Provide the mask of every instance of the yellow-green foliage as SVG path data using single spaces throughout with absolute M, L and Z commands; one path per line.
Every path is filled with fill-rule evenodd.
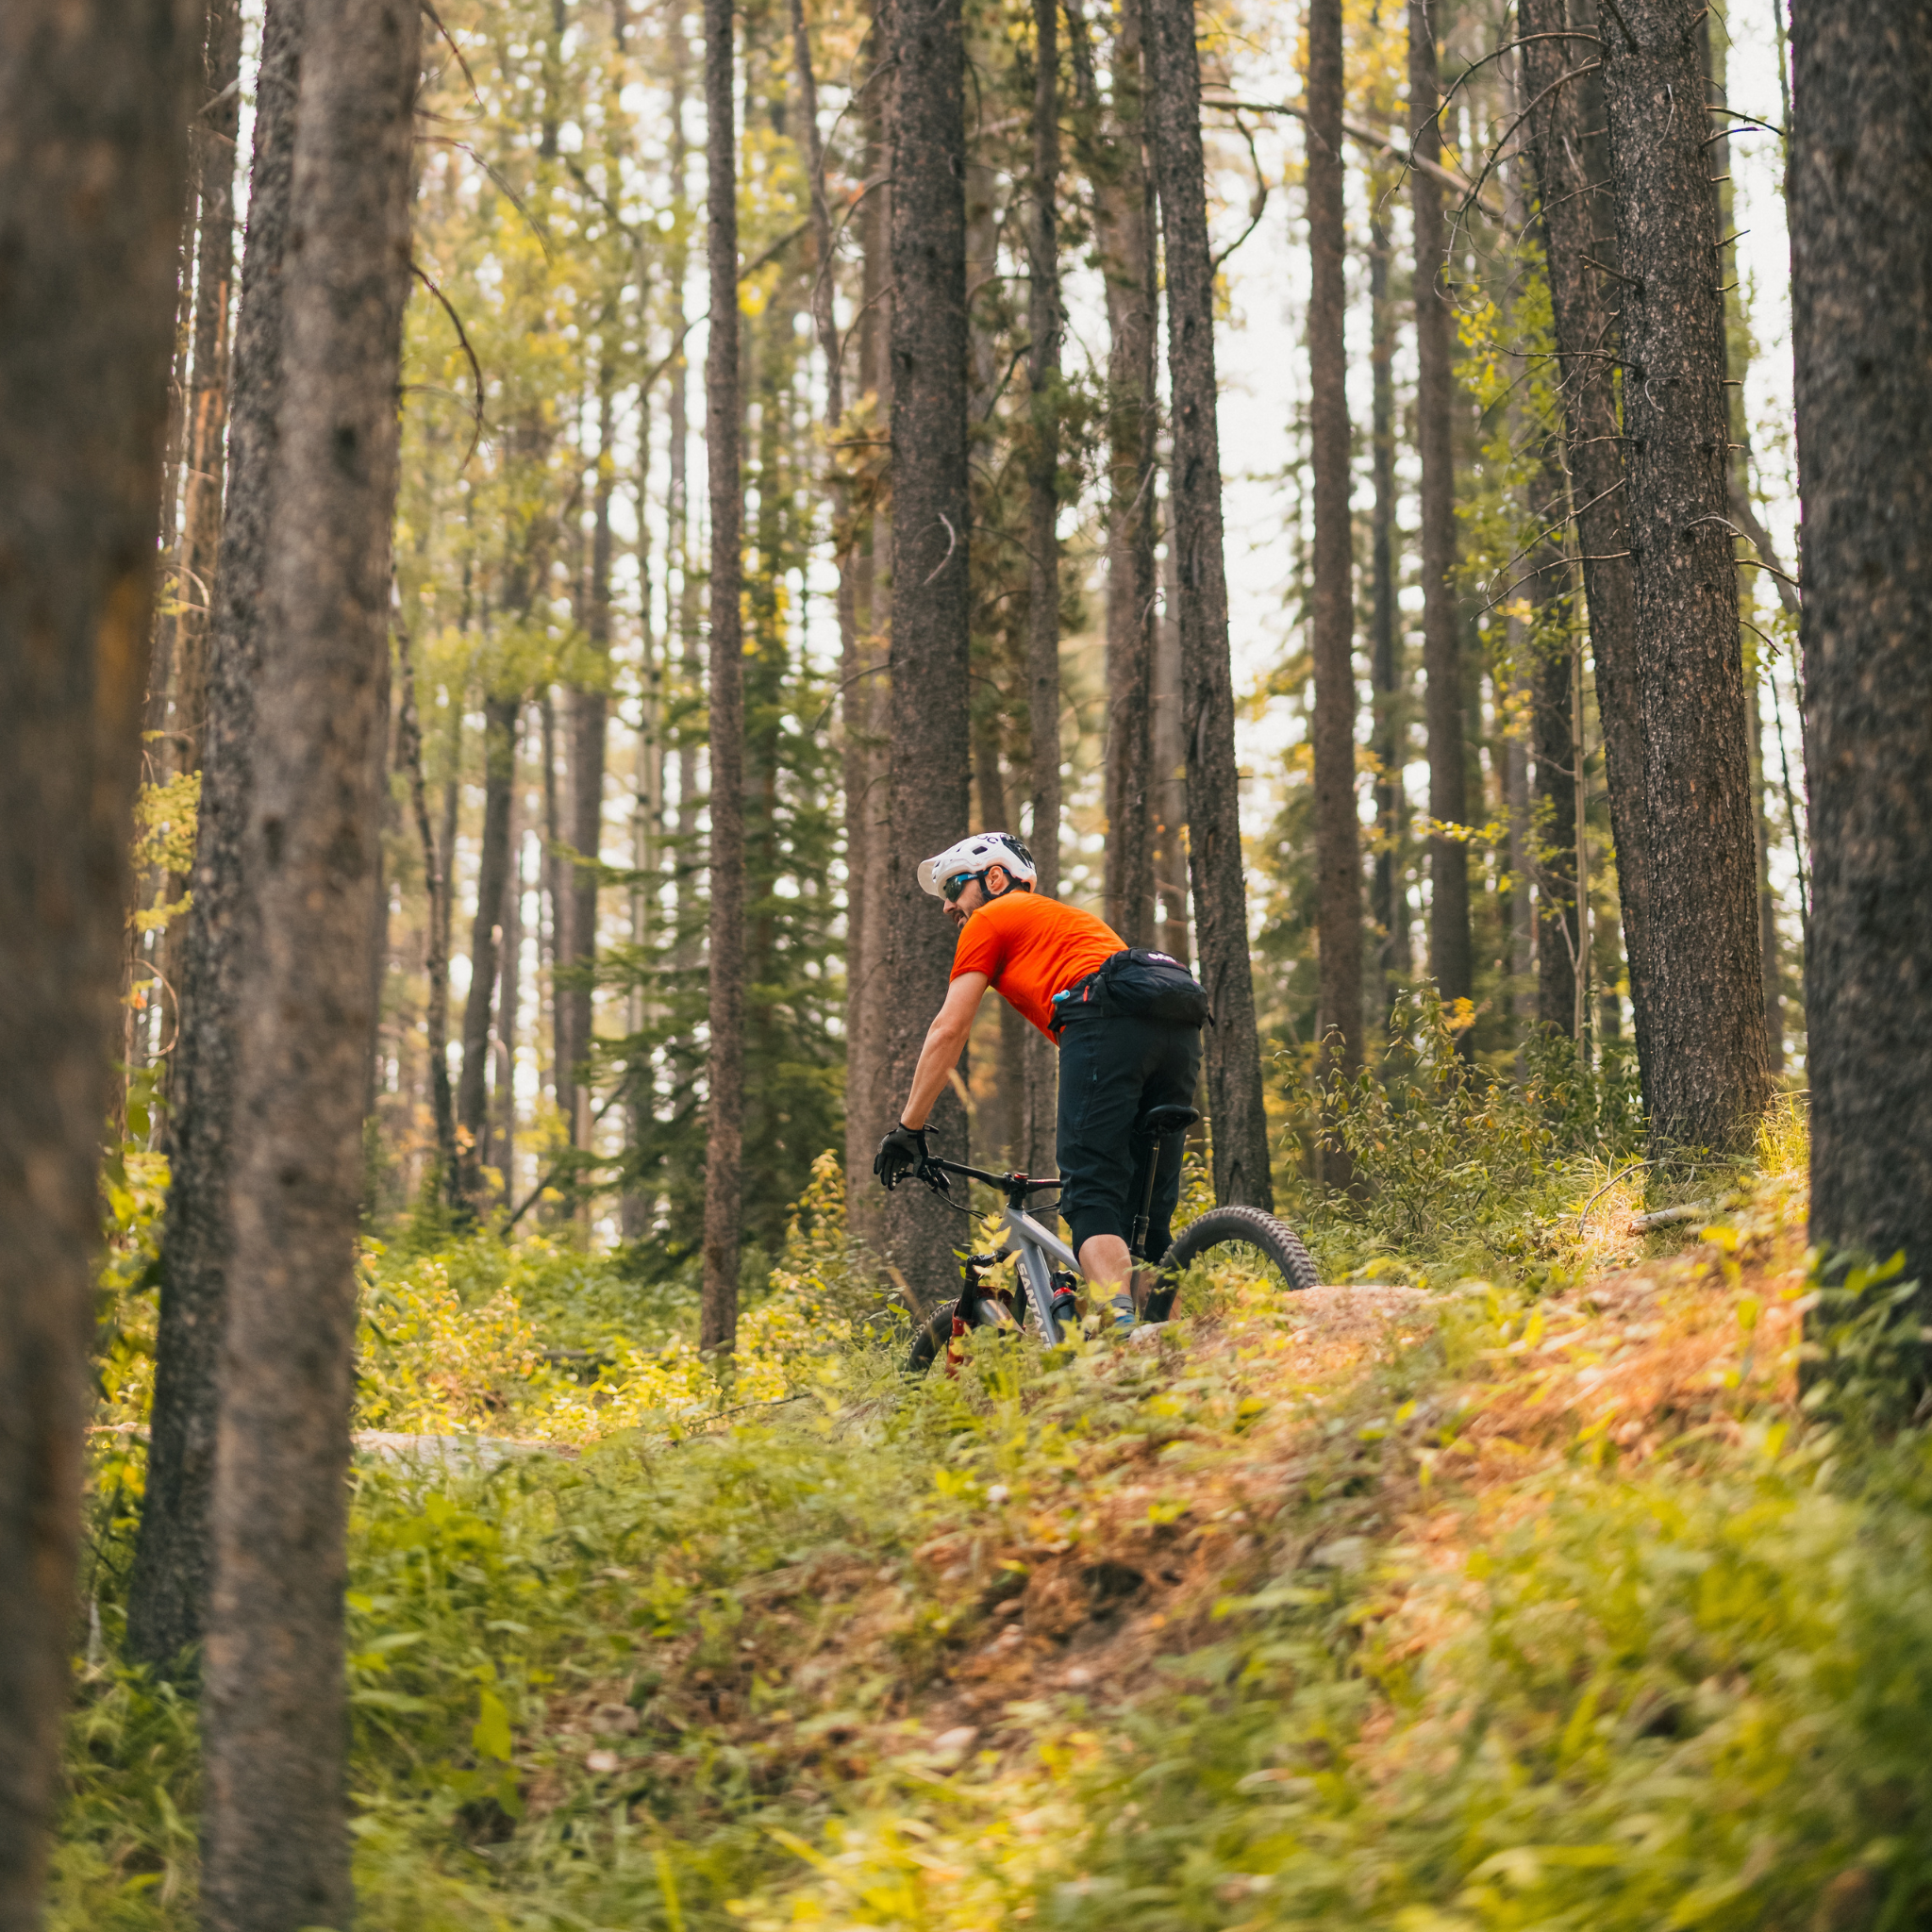
M 369 1306 L 390 1365 L 366 1371 L 365 1415 L 420 1433 L 499 1441 L 358 1462 L 348 1597 L 358 1900 L 364 1928 L 778 1927 L 1380 1928 L 1392 1932 L 1919 1924 L 1932 1893 L 1932 1456 L 1923 1428 L 1873 1432 L 1876 1404 L 1809 1415 L 1790 1400 L 1792 1302 L 1801 1116 L 1768 1134 L 1780 1161 L 1660 1292 L 1665 1322 L 1724 1342 L 1645 1411 L 1643 1441 L 1583 1417 L 1583 1393 L 1658 1340 L 1651 1324 L 1567 1298 L 1587 1342 L 1553 1355 L 1552 1305 L 1480 1285 L 1430 1300 L 1405 1336 L 1323 1369 L 1295 1301 L 1251 1269 L 1207 1270 L 1193 1324 L 1148 1345 L 1099 1338 L 1067 1353 L 973 1336 L 958 1371 L 911 1386 L 879 1371 L 840 1214 L 835 1169 L 821 1166 L 769 1304 L 749 1313 L 736 1414 L 656 1335 L 583 1383 L 542 1360 L 556 1298 L 621 1293 L 579 1255 L 473 1248 L 372 1272 Z M 116 1668 L 115 1526 L 108 1524 L 96 1587 L 102 1639 L 82 1672 L 53 1924 L 185 1928 L 192 1922 L 196 1780 L 192 1713 L 176 1697 Z M 1093 1563 L 1136 1522 L 1200 1554 L 1196 1605 L 1123 1689 L 1077 1686 L 1053 1649 L 964 1755 L 935 1752 L 941 1713 L 1032 1565 Z M 1834 1353 L 1883 1372 L 1861 1303 L 1899 1301 L 1883 1267 L 1847 1276 Z M 793 1402 L 746 1395 L 762 1374 Z

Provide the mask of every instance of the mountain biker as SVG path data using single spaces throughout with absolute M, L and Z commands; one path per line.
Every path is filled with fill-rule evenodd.
M 1128 950 L 1110 925 L 1090 913 L 1038 893 L 1035 860 L 1019 841 L 1004 831 L 970 836 L 917 867 L 919 882 L 960 930 L 947 996 L 928 1030 L 898 1123 L 880 1143 L 874 1170 L 889 1190 L 928 1159 L 924 1123 L 963 1051 L 976 1010 L 989 985 L 1061 1050 L 1056 1155 L 1062 1181 L 1058 1208 L 1086 1279 L 1109 1301 L 1122 1326 L 1136 1320 L 1127 1234 L 1158 1150 L 1137 1128 L 1155 1107 L 1191 1103 L 1200 1066 L 1207 998 L 1183 967 L 1163 954 Z M 1144 1252 L 1150 1263 L 1165 1255 L 1179 1188 L 1178 1161 L 1157 1178 Z

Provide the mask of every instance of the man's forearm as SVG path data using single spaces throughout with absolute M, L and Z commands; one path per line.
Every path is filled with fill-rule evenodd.
M 902 1124 L 916 1129 L 924 1126 L 961 1054 L 971 1026 L 956 1026 L 943 1012 L 930 1025 L 915 1071 L 907 1103 L 900 1115 Z

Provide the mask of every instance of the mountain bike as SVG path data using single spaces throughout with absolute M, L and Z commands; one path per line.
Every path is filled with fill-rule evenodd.
M 977 1327 L 1036 1333 L 1047 1346 L 1060 1345 L 1080 1330 L 1078 1261 L 1072 1248 L 1026 1210 L 1030 1195 L 1061 1187 L 1059 1179 L 1035 1179 L 1021 1172 L 999 1174 L 931 1157 L 918 1171 L 919 1179 L 951 1203 L 951 1175 L 1000 1191 L 1007 1241 L 993 1253 L 967 1255 L 963 1259 L 961 1294 L 931 1314 L 916 1335 L 906 1365 L 908 1373 L 923 1374 L 954 1340 Z M 1258 1208 L 1233 1206 L 1208 1210 L 1174 1237 L 1139 1314 L 1141 1322 L 1156 1324 L 1170 1320 L 1181 1276 L 1192 1262 L 1210 1250 L 1238 1245 L 1255 1250 L 1278 1272 L 1291 1291 L 1315 1287 L 1316 1269 L 1292 1227 Z M 1171 1158 L 1178 1164 L 1184 1136 L 1202 1117 L 1192 1107 L 1168 1106 L 1149 1111 L 1138 1144 L 1155 1148 L 1129 1249 L 1138 1273 L 1143 1261 L 1153 1195 L 1161 1167 Z M 1011 1277 L 994 1278 L 1008 1261 L 1013 1263 Z

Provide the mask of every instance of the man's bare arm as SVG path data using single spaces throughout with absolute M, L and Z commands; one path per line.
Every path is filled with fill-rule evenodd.
M 902 1124 L 916 1129 L 924 1126 L 964 1048 L 977 1008 L 990 982 L 986 973 L 968 973 L 952 981 L 945 1002 L 928 1029 L 916 1068 L 909 1094 L 900 1117 Z

